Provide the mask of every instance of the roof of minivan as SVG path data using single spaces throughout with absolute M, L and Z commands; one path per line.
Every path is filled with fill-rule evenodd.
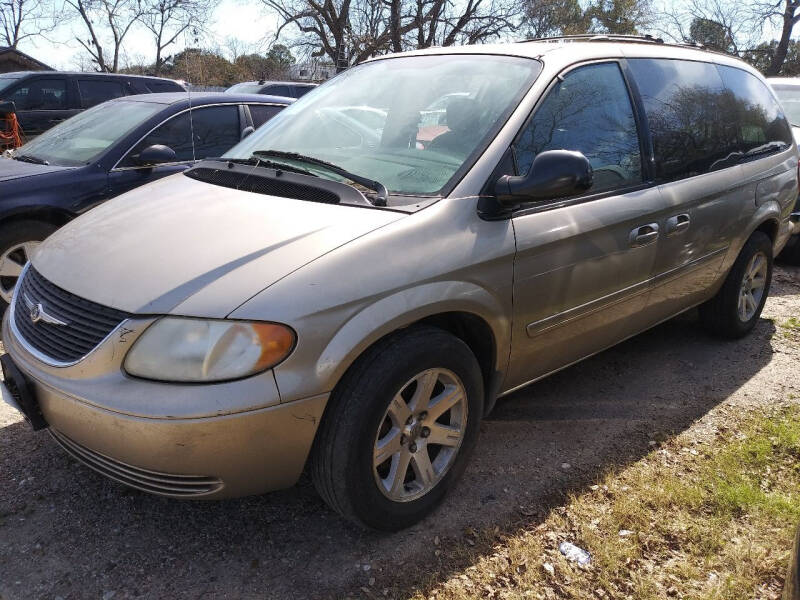
M 729 55 L 693 47 L 635 38 L 620 40 L 610 37 L 598 36 L 594 38 L 581 37 L 575 38 L 568 37 L 509 43 L 438 47 L 387 55 L 370 59 L 370 61 L 389 59 L 393 57 L 422 55 L 477 54 L 515 56 L 538 59 L 559 70 L 574 63 L 603 58 L 658 58 L 691 60 L 721 64 L 739 67 L 760 75 L 760 73 L 745 62 Z
M 110 102 L 132 101 L 156 103 L 167 105 L 183 102 L 189 103 L 206 104 L 218 102 L 231 103 L 243 102 L 248 103 L 272 103 L 286 105 L 291 104 L 296 99 L 277 96 L 258 94 L 246 94 L 215 92 L 190 93 L 186 92 L 166 92 L 162 93 L 141 94 L 121 97 L 111 100 Z
M 168 78 L 152 76 L 120 73 L 81 72 L 65 71 L 19 71 L 0 74 L 0 77 L 19 78 L 35 75 L 67 75 L 71 76 L 115 78 L 120 77 L 128 78 L 145 79 L 164 81 L 172 81 L 178 83 L 173 80 Z

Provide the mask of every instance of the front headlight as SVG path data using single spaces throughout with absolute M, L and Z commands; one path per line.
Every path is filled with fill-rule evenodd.
M 124 369 L 130 375 L 143 378 L 175 382 L 210 382 L 237 379 L 261 372 L 277 364 L 287 357 L 294 347 L 295 335 L 292 329 L 281 324 L 171 317 L 163 317 L 150 326 L 137 340 L 125 358 Z

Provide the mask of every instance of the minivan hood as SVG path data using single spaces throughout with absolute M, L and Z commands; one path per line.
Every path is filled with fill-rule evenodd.
M 8 158 L 0 158 L 0 182 L 18 179 L 31 176 L 42 175 L 62 171 L 66 169 L 75 168 L 69 167 L 49 165 L 42 165 L 20 161 Z
M 49 237 L 36 251 L 31 263 L 44 277 L 69 292 L 98 303 L 132 313 L 224 317 L 242 303 L 286 275 L 339 246 L 402 217 L 401 213 L 378 209 L 323 204 L 240 191 L 200 182 L 178 174 L 122 195 L 81 216 Z

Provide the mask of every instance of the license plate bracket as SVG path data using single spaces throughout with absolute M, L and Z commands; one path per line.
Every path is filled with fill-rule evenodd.
M 0 367 L 3 373 L 4 380 L 3 384 L 3 396 L 7 391 L 10 396 L 10 404 L 19 410 L 35 431 L 49 427 L 42 414 L 34 392 L 33 386 L 28 379 L 19 369 L 7 353 L 0 357 Z

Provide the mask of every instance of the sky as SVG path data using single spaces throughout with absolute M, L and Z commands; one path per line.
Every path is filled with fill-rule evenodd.
M 260 5 L 254 2 L 246 3 L 240 0 L 220 0 L 208 25 L 211 36 L 198 45 L 209 48 L 219 47 L 225 54 L 226 50 L 226 39 L 237 38 L 244 48 L 255 50 L 267 48 L 273 39 L 277 24 L 274 17 L 266 15 Z M 75 40 L 76 34 L 87 37 L 78 21 L 60 26 L 47 36 L 50 41 L 39 38 L 22 40 L 19 49 L 54 68 L 61 70 L 70 70 L 84 66 L 81 58 L 89 55 Z M 130 30 L 123 43 L 127 60 L 133 63 L 142 62 L 152 62 L 154 54 L 153 45 L 148 32 L 140 29 Z M 168 54 L 179 51 L 184 47 L 193 43 L 189 38 L 177 41 L 177 46 L 169 48 Z

